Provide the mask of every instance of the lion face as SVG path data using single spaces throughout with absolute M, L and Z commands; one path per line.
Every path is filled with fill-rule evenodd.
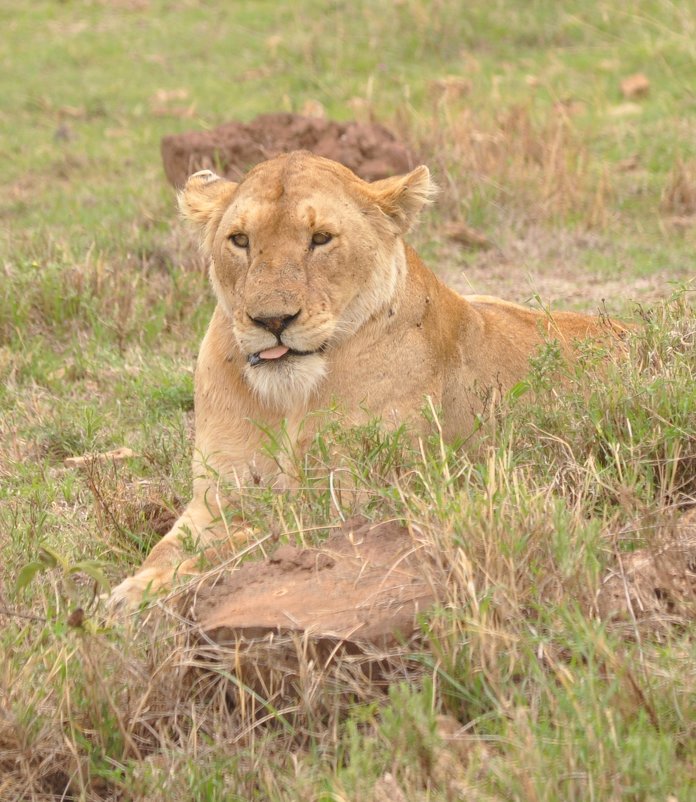
M 239 185 L 224 180 L 206 170 L 191 177 L 179 200 L 184 213 L 202 227 L 204 247 L 211 258 L 211 281 L 218 300 L 227 316 L 243 363 L 244 377 L 259 399 L 279 409 L 290 409 L 308 402 L 328 372 L 331 352 L 389 304 L 406 269 L 401 233 L 408 229 L 432 190 L 427 167 L 418 168 L 409 175 L 368 184 L 335 162 L 300 151 L 257 165 Z

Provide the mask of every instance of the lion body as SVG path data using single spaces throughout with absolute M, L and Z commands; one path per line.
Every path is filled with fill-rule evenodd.
M 366 184 L 339 164 L 300 151 L 257 165 L 238 186 L 205 171 L 191 177 L 179 201 L 183 211 L 200 228 L 203 246 L 211 260 L 211 279 L 218 303 L 198 356 L 195 384 L 195 443 L 193 499 L 168 535 L 155 547 L 139 571 L 114 590 L 114 599 L 137 602 L 145 590 L 167 586 L 176 572 L 195 573 L 195 567 L 183 563 L 182 534 L 191 534 L 204 545 L 221 536 L 214 522 L 221 511 L 220 482 L 241 488 L 261 482 L 283 487 L 287 479 L 264 447 L 268 433 L 283 429 L 295 453 L 303 453 L 321 420 L 317 412 L 337 407 L 349 425 L 379 417 L 388 427 L 407 423 L 416 430 L 428 425 L 421 413 L 427 397 L 440 412 L 445 438 L 467 437 L 483 407 L 526 376 L 530 357 L 545 339 L 555 339 L 569 358 L 575 341 L 608 334 L 604 320 L 570 312 L 547 314 L 487 296 L 460 296 L 442 283 L 402 239 L 432 192 L 428 170 L 422 166 L 407 175 Z M 250 536 L 240 520 L 238 540 Z

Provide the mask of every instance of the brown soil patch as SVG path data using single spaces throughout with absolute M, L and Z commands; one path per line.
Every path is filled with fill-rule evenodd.
M 162 160 L 167 178 L 174 187 L 181 187 L 192 173 L 202 169 L 209 169 L 237 181 L 252 167 L 262 161 L 292 150 L 304 149 L 344 164 L 365 180 L 373 180 L 407 172 L 416 166 L 416 160 L 408 148 L 383 126 L 372 123 L 339 123 L 334 121 L 288 113 L 278 113 L 258 116 L 251 123 L 229 122 L 209 131 L 188 132 L 164 137 L 161 143 Z
M 662 269 L 645 276 L 635 276 L 630 266 L 622 267 L 622 253 L 616 253 L 614 275 L 595 272 L 580 264 L 582 252 L 587 249 L 604 250 L 613 247 L 594 235 L 560 231 L 554 232 L 540 227 L 528 231 L 524 237 L 511 238 L 503 244 L 479 253 L 462 265 L 461 248 L 454 244 L 443 248 L 442 266 L 429 264 L 449 286 L 461 294 L 492 294 L 520 304 L 537 296 L 546 304 L 551 304 L 554 309 L 577 308 L 592 312 L 605 306 L 611 314 L 625 313 L 625 306 L 634 303 L 655 303 L 671 295 L 672 282 L 691 279 L 689 269 Z
M 193 608 L 193 616 L 206 636 L 219 643 L 296 633 L 314 639 L 389 647 L 412 635 L 415 630 L 417 613 L 431 606 L 434 601 L 433 591 L 424 575 L 422 548 L 405 528 L 393 522 L 373 524 L 357 520 L 345 525 L 319 548 L 300 549 L 290 545 L 281 545 L 269 559 L 246 564 L 219 577 L 212 586 L 198 591 Z
M 617 564 L 603 579 L 597 599 L 597 609 L 603 619 L 616 622 L 657 623 L 683 620 L 692 622 L 696 609 L 696 508 L 682 517 L 671 534 L 667 533 L 660 544 L 628 553 L 617 554 Z
M 337 694 L 350 693 L 352 698 L 371 699 L 393 681 L 402 680 L 421 669 L 409 659 L 421 636 L 416 615 L 432 606 L 436 597 L 424 570 L 423 548 L 407 529 L 393 522 L 371 524 L 357 518 L 329 537 L 320 548 L 300 549 L 284 544 L 267 560 L 247 563 L 230 572 L 219 574 L 212 584 L 198 588 L 189 611 L 196 624 L 186 663 L 190 668 L 191 687 L 222 694 L 227 703 L 256 717 L 266 715 L 268 703 L 298 711 L 310 703 L 313 712 L 325 705 L 326 713 L 335 709 Z

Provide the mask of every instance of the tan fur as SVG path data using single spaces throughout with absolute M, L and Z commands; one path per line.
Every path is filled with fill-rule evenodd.
M 169 585 L 176 574 L 196 573 L 196 561 L 185 562 L 181 541 L 186 534 L 203 547 L 221 538 L 240 541 L 250 536 L 242 520 L 222 526 L 218 517 L 233 494 L 230 484 L 242 488 L 262 481 L 283 488 L 286 478 L 264 449 L 264 429 L 279 432 L 284 425 L 291 447 L 301 454 L 316 424 L 315 412 L 337 404 L 349 421 L 357 424 L 378 416 L 388 425 L 408 422 L 416 428 L 426 425 L 420 414 L 427 395 L 442 413 L 446 437 L 469 434 L 486 396 L 498 397 L 527 374 L 529 357 L 546 337 L 557 339 L 569 356 L 574 341 L 607 333 L 600 319 L 567 312 L 548 315 L 487 296 L 461 297 L 441 283 L 402 239 L 434 192 L 426 166 L 408 174 L 368 184 L 340 164 L 300 151 L 258 164 L 238 186 L 206 171 L 191 176 L 180 198 L 181 211 L 199 227 L 203 247 L 211 260 L 211 279 L 218 303 L 200 351 L 195 382 L 196 433 L 193 499 L 170 533 L 154 548 L 138 572 L 114 589 L 114 601 L 138 602 L 145 591 Z M 278 337 L 252 320 L 297 315 L 279 336 L 283 345 L 309 355 L 293 355 L 251 367 L 247 357 L 278 345 Z M 329 243 L 312 246 L 312 236 L 319 231 L 333 235 Z M 239 234 L 248 236 L 248 247 L 237 247 L 229 237 Z

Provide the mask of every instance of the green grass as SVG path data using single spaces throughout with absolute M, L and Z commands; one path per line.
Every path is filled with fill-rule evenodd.
M 659 550 L 671 542 L 680 513 L 696 499 L 696 323 L 693 303 L 696 208 L 674 200 L 680 179 L 696 199 L 696 11 L 691 4 L 649 0 L 623 6 L 607 2 L 356 2 L 240 3 L 134 0 L 19 3 L 0 8 L 0 155 L 3 165 L 0 205 L 0 555 L 0 799 L 150 800 L 308 799 L 657 800 L 693 798 L 696 755 L 693 608 L 680 596 L 669 614 L 611 622 L 599 616 L 597 598 L 607 571 L 637 549 Z M 480 290 L 525 299 L 539 286 L 542 303 L 592 308 L 606 286 L 609 311 L 639 323 L 626 358 L 605 362 L 589 350 L 563 393 L 553 387 L 554 353 L 539 356 L 519 397 L 505 402 L 492 429 L 467 450 L 432 441 L 415 452 L 400 432 L 327 430 L 304 463 L 308 487 L 295 495 L 250 494 L 245 512 L 263 530 L 297 542 L 315 542 L 340 520 L 323 478 L 337 440 L 362 494 L 346 499 L 344 513 L 411 522 L 421 532 L 435 579 L 447 589 L 440 607 L 423 617 L 421 642 L 401 655 L 403 672 L 387 693 L 369 685 L 339 696 L 330 678 L 308 667 L 295 701 L 258 699 L 250 687 L 234 691 L 248 711 L 217 704 L 221 690 L 191 689 L 179 666 L 195 658 L 177 627 L 135 631 L 105 622 L 94 596 L 101 576 L 114 583 L 130 572 L 189 495 L 193 364 L 213 303 L 202 259 L 178 219 L 159 161 L 161 136 L 279 110 L 299 110 L 312 99 L 338 120 L 369 113 L 401 130 L 432 169 L 442 194 L 412 238 L 433 268 L 455 283 L 473 275 Z M 493 252 L 462 251 L 447 240 L 447 225 L 464 218 L 496 243 Z M 65 457 L 130 447 L 136 456 L 87 471 L 64 466 Z M 618 82 L 640 70 L 652 84 L 645 98 L 624 100 Z M 468 80 L 467 92 L 442 100 L 434 83 L 450 74 Z M 569 299 L 546 293 L 558 276 L 578 291 Z M 69 615 L 79 606 L 87 612 L 82 627 L 70 626 Z M 16 585 L 27 565 L 40 566 L 23 588 Z

